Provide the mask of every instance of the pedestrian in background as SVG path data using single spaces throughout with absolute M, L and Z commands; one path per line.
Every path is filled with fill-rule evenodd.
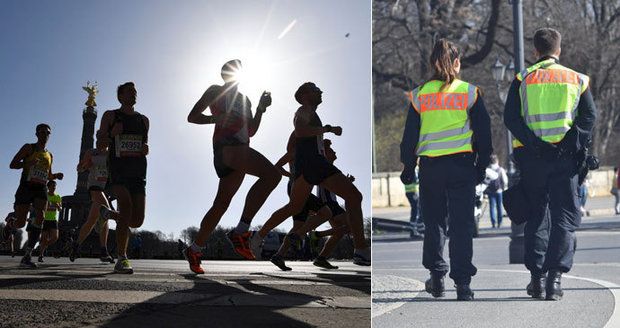
M 489 181 L 487 188 L 485 190 L 489 200 L 489 209 L 492 226 L 494 228 L 500 228 L 503 215 L 503 201 L 502 194 L 508 184 L 508 179 L 506 170 L 499 165 L 499 161 L 497 155 L 493 154 L 491 157 L 491 163 L 488 169 L 493 172 L 492 177 Z
M 615 202 L 614 206 L 615 212 L 616 215 L 620 214 L 620 195 L 618 187 L 619 187 L 620 183 L 618 172 L 618 167 L 614 167 L 614 174 L 612 182 L 611 194 L 615 196 Z
M 411 237 L 418 236 L 420 235 L 419 229 L 421 221 L 422 221 L 419 214 L 420 213 L 419 206 L 419 186 L 418 173 L 415 169 L 412 183 L 404 185 L 405 189 L 405 194 L 411 208 L 410 213 L 410 223 L 412 228 Z

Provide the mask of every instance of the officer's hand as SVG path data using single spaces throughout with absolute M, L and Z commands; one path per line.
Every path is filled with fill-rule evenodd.
M 334 126 L 331 131 L 337 136 L 343 135 L 342 134 L 342 128 L 339 126 Z
M 61 180 L 64 178 L 64 174 L 62 173 L 57 173 L 54 175 L 56 179 Z
M 415 166 L 405 166 L 400 176 L 400 179 L 402 183 L 406 185 L 410 184 L 414 182 L 415 172 Z

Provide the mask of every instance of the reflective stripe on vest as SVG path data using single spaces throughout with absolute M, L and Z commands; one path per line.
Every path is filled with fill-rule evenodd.
M 517 79 L 521 80 L 520 92 L 521 104 L 521 114 L 526 124 L 534 134 L 545 142 L 554 143 L 560 142 L 571 128 L 577 113 L 577 108 L 581 94 L 587 89 L 588 77 L 555 63 L 552 58 L 541 62 L 528 68 L 517 75 Z M 524 145 L 518 140 L 514 138 L 513 147 L 517 148 Z
M 470 127 L 469 112 L 476 100 L 476 87 L 466 82 L 459 80 L 454 81 L 442 91 L 443 81 L 432 80 L 413 90 L 412 95 L 412 104 L 414 108 L 420 115 L 421 122 L 419 139 L 416 152 L 418 156 L 424 156 L 433 157 L 449 155 L 464 152 L 472 152 L 472 132 Z

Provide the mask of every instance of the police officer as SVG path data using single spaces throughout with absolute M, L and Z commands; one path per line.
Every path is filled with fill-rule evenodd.
M 588 86 L 589 78 L 559 64 L 561 37 L 559 32 L 550 28 L 543 28 L 535 31 L 534 40 L 535 54 L 538 59 L 536 63 L 518 74 L 510 87 L 505 107 L 504 122 L 515 138 L 513 143 L 515 159 L 521 171 L 521 181 L 528 204 L 522 204 L 530 209 L 530 215 L 525 227 L 525 264 L 531 275 L 531 280 L 527 287 L 527 293 L 534 298 L 542 298 L 544 288 L 547 300 L 560 300 L 563 294 L 560 283 L 562 273 L 569 271 L 573 263 L 575 232 L 581 221 L 577 191 L 578 186 L 577 175 L 579 164 L 576 155 L 585 145 L 591 134 L 595 118 L 595 106 Z
M 455 282 L 458 300 L 473 300 L 474 294 L 468 285 L 478 269 L 472 264 L 472 241 L 475 225 L 474 213 L 475 185 L 484 179 L 485 168 L 489 165 L 492 151 L 490 121 L 478 88 L 457 78 L 460 68 L 460 56 L 455 44 L 441 38 L 435 44 L 429 61 L 435 73 L 432 78 L 413 90 L 401 146 L 401 160 L 405 167 L 400 178 L 405 185 L 411 183 L 414 177 L 416 158 L 420 157 L 419 179 L 422 217 L 426 226 L 423 249 L 423 264 L 430 272 L 430 279 L 426 281 L 426 291 L 436 297 L 444 296 L 444 279 L 449 267 L 443 257 L 443 251 L 446 235 L 450 236 L 449 246 L 451 267 L 450 276 Z

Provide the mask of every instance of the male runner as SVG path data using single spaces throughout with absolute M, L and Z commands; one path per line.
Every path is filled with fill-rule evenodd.
M 362 195 L 348 178 L 324 157 L 323 136 L 324 132 L 332 132 L 337 135 L 341 135 L 342 131 L 341 127 L 324 126 L 316 112 L 318 106 L 322 101 L 322 92 L 314 83 L 308 82 L 300 86 L 295 94 L 295 98 L 302 106 L 297 110 L 294 122 L 296 139 L 295 146 L 295 174 L 289 203 L 272 214 L 270 220 L 277 222 L 302 211 L 304 205 L 314 185 L 318 185 L 326 188 L 344 199 L 348 213 L 349 224 L 354 240 L 354 263 L 360 265 L 371 265 L 370 249 L 366 242 L 363 229 L 363 217 L 361 209 Z
M 193 272 L 198 274 L 205 273 L 200 266 L 202 251 L 207 239 L 219 222 L 241 184 L 246 174 L 259 177 L 248 193 L 240 220 L 236 228 L 227 234 L 237 253 L 246 259 L 254 260 L 255 256 L 249 246 L 250 234 L 249 229 L 252 219 L 281 179 L 281 175 L 271 162 L 250 146 L 250 139 L 257 132 L 263 114 L 271 104 L 271 93 L 263 92 L 254 116 L 252 114 L 250 100 L 238 91 L 238 83 L 237 76 L 241 67 L 240 60 L 231 60 L 222 67 L 221 75 L 225 84 L 210 86 L 194 106 L 188 116 L 188 122 L 196 124 L 216 124 L 213 138 L 214 164 L 219 180 L 218 190 L 212 206 L 205 215 L 194 243 L 183 252 Z M 202 114 L 209 106 L 212 116 Z
M 17 234 L 17 230 L 16 228 L 13 228 L 9 229 L 3 229 L 3 234 L 2 238 L 3 242 L 4 243 L 8 244 L 11 252 L 11 256 L 13 257 L 16 255 L 15 246 L 15 235 Z M 5 227 L 9 226 L 7 225 L 15 226 L 14 223 L 16 221 L 15 212 L 10 212 L 5 219 Z
M 110 210 L 110 204 L 107 197 L 104 192 L 108 181 L 108 167 L 107 160 L 109 155 L 108 151 L 109 141 L 99 130 L 97 134 L 96 148 L 85 152 L 82 160 L 77 167 L 78 172 L 89 171 L 87 186 L 92 202 L 88 217 L 86 221 L 81 228 L 77 240 L 73 242 L 70 257 L 72 263 L 79 254 L 79 247 L 86 239 L 92 230 L 95 224 L 99 224 L 98 230 L 100 245 L 100 262 L 116 263 L 107 250 L 108 227 L 108 219 L 116 220 L 119 216 L 119 212 Z
M 25 268 L 35 268 L 38 266 L 30 260 L 32 252 L 40 238 L 44 219 L 44 214 L 47 204 L 47 182 L 50 180 L 60 180 L 64 177 L 63 173 L 52 173 L 53 155 L 45 148 L 51 133 L 51 127 L 46 124 L 38 124 L 35 129 L 37 138 L 37 142 L 33 144 L 26 144 L 21 147 L 10 163 L 10 169 L 22 170 L 19 187 L 16 192 L 14 205 L 16 220 L 14 223 L 5 225 L 5 229 L 19 229 L 26 225 L 27 216 L 32 204 L 34 209 L 35 219 L 27 226 L 28 240 L 24 249 L 25 253 L 19 265 Z
M 40 253 L 38 258 L 38 262 L 44 262 L 43 258 L 44 258 L 46 249 L 58 240 L 58 221 L 57 219 L 58 211 L 62 210 L 62 199 L 60 195 L 56 193 L 56 181 L 50 180 L 47 184 L 48 191 L 47 194 L 47 208 L 45 211 L 40 244 Z
M 122 106 L 118 109 L 106 111 L 102 117 L 100 128 L 101 138 L 110 138 L 108 157 L 110 185 L 112 192 L 117 198 L 119 214 L 117 220 L 117 227 L 116 232 L 118 259 L 114 269 L 115 273 L 132 274 L 133 270 L 127 256 L 127 250 L 130 228 L 138 228 L 143 224 L 145 213 L 145 194 L 147 161 L 146 157 L 149 152 L 148 141 L 149 121 L 147 117 L 134 109 L 137 97 L 137 92 L 133 82 L 127 82 L 117 87 L 117 97 Z M 113 216 L 105 205 L 101 210 L 101 215 L 106 218 Z
M 303 209 L 300 213 L 293 215 L 293 227 L 285 237 L 278 251 L 270 260 L 274 264 L 284 271 L 288 271 L 292 269 L 286 266 L 283 258 L 290 246 L 291 242 L 297 244 L 301 244 L 301 239 L 296 237 L 293 241 L 289 236 L 297 237 L 293 233 L 307 226 L 317 227 L 332 216 L 328 207 L 323 205 L 319 198 L 310 193 Z M 295 144 L 296 139 L 294 131 L 292 132 L 287 143 L 287 153 L 281 157 L 275 165 L 282 175 L 290 178 L 287 188 L 287 192 L 289 197 L 293 181 L 293 177 L 295 170 L 294 164 Z M 279 221 L 272 220 L 268 221 L 254 234 L 250 244 L 251 248 L 255 254 L 260 254 L 260 246 L 267 234 L 287 218 L 283 218 Z M 288 162 L 290 172 L 286 171 L 283 167 Z

